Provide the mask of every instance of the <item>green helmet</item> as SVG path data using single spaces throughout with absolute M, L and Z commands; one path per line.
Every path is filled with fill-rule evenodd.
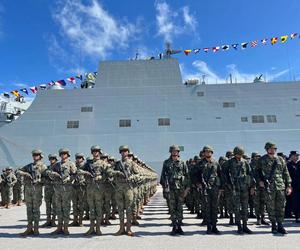
M 172 145 L 169 147 L 169 151 L 171 154 L 172 151 L 176 151 L 180 152 L 180 147 L 177 145 Z
M 238 146 L 236 146 L 233 151 L 233 154 L 236 155 L 242 155 L 242 157 L 245 153 L 244 149 L 242 147 Z
M 271 148 L 276 148 L 276 144 L 272 142 L 267 142 L 265 145 L 265 150 L 267 150 Z
M 59 156 L 62 156 L 60 155 L 64 153 L 68 154 L 69 158 L 70 156 L 70 150 L 67 148 L 62 148 L 60 149 L 59 150 Z
M 101 153 L 101 147 L 99 145 L 95 145 L 91 147 L 91 152 L 98 151 Z
M 34 149 L 33 151 L 32 149 L 32 153 L 31 151 L 32 155 L 40 155 L 43 159 L 44 155 L 43 157 L 43 152 L 39 149 Z
M 75 160 L 77 158 L 81 158 L 85 159 L 85 157 L 83 153 L 76 153 L 75 156 Z
M 207 145 L 205 145 L 202 150 L 203 152 L 208 151 L 209 151 L 213 153 L 213 148 L 211 146 Z
M 48 157 L 49 161 L 51 158 L 57 159 L 55 160 L 58 160 L 58 156 L 55 154 L 49 154 Z
M 119 147 L 119 150 L 120 154 L 122 151 L 126 151 L 130 152 L 129 147 L 127 145 L 123 145 Z
M 229 150 L 230 151 L 227 151 L 225 155 L 227 159 L 228 158 L 229 159 L 230 158 L 234 156 L 234 155 L 233 151 Z

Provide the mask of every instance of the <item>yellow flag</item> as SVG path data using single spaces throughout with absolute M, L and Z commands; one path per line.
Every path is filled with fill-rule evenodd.
M 186 49 L 188 50 L 184 50 L 185 55 L 187 55 L 191 53 L 193 51 L 190 49 Z
M 20 93 L 16 90 L 12 91 L 11 92 L 14 96 L 19 97 L 20 95 Z
M 288 37 L 288 35 L 284 35 L 286 36 L 281 36 L 281 42 L 284 43 L 287 41 Z
M 278 38 L 277 37 L 273 37 L 272 39 L 271 37 L 271 43 L 273 46 L 276 42 L 277 44 Z

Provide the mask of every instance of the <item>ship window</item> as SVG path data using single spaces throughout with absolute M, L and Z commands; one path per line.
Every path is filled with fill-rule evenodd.
M 93 112 L 93 107 L 92 107 L 86 106 L 88 107 L 81 107 L 81 112 Z
M 252 115 L 252 123 L 264 123 L 264 116 L 262 115 Z
M 170 119 L 168 118 L 159 118 L 158 121 L 158 126 L 170 126 Z
M 192 120 L 192 118 L 191 117 L 187 117 L 186 120 Z
M 204 96 L 204 92 L 202 91 L 198 91 L 197 94 L 197 96 L 201 97 Z
M 294 98 L 291 100 L 296 101 L 298 100 L 298 98 Z
M 231 108 L 235 107 L 235 102 L 223 102 L 223 108 Z
M 217 119 L 221 119 L 221 117 L 214 117 Z
M 267 115 L 267 122 L 270 123 L 276 123 L 277 121 L 276 115 Z
M 299 117 L 300 117 L 300 114 L 297 114 L 294 116 Z
M 125 119 L 123 120 L 119 120 L 119 127 L 131 127 L 131 120 L 129 119 Z
M 67 121 L 67 127 L 68 129 L 79 128 L 79 121 Z
M 184 146 L 179 146 L 179 148 L 181 152 L 184 151 Z
M 248 117 L 241 117 L 241 122 L 248 122 Z

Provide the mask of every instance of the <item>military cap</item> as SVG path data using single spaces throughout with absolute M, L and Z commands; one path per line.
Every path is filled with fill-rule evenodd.
M 207 145 L 205 145 L 202 150 L 203 152 L 208 151 L 209 151 L 213 153 L 213 148 L 211 146 Z
M 75 156 L 75 160 L 77 158 L 81 158 L 85 159 L 85 157 L 83 153 L 76 153 Z
M 228 158 L 230 158 L 234 156 L 233 151 L 230 150 L 226 152 L 225 156 Z
M 251 157 L 252 158 L 256 157 L 260 157 L 261 155 L 257 152 L 252 152 Z
M 43 159 L 44 155 L 43 157 L 43 152 L 39 149 L 36 149 L 32 150 L 31 154 L 34 155 L 40 155 Z
M 60 149 L 59 150 L 59 156 L 62 156 L 60 155 L 64 153 L 68 154 L 69 158 L 70 156 L 70 150 L 67 148 L 62 148 Z
M 126 151 L 130 152 L 128 145 L 123 145 L 119 147 L 119 151 L 121 154 L 122 151 Z
M 244 149 L 242 147 L 238 146 L 236 146 L 233 151 L 233 154 L 236 155 L 242 155 L 242 157 L 245 153 Z
M 290 151 L 290 156 L 295 155 L 299 156 L 300 155 L 298 151 Z
M 177 145 L 172 145 L 169 147 L 169 151 L 170 153 L 175 150 L 176 151 L 180 152 L 180 147 Z
M 91 147 L 91 152 L 97 151 L 101 152 L 101 147 L 99 145 L 95 145 Z
M 267 150 L 271 148 L 273 148 L 277 149 L 276 146 L 276 144 L 272 142 L 267 142 L 265 145 L 265 150 Z
M 55 154 L 49 154 L 48 157 L 48 159 L 54 158 L 54 159 L 58 160 L 58 156 Z

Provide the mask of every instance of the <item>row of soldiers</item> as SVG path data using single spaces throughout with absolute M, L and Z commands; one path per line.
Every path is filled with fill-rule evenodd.
M 171 234 L 183 234 L 182 226 L 183 214 L 183 208 L 184 201 L 191 212 L 198 212 L 198 217 L 203 216 L 203 220 L 202 224 L 207 226 L 207 234 L 220 234 L 217 225 L 219 208 L 227 207 L 226 208 L 230 218 L 229 225 L 236 225 L 238 234 L 251 234 L 252 232 L 247 225 L 248 217 L 249 197 L 252 197 L 256 210 L 257 224 L 268 224 L 265 219 L 265 209 L 267 209 L 268 215 L 272 225 L 272 233 L 277 233 L 286 234 L 287 232 L 283 226 L 286 197 L 292 194 L 291 180 L 286 163 L 282 157 L 276 155 L 277 148 L 275 144 L 268 141 L 265 145 L 266 154 L 262 156 L 253 153 L 251 162 L 245 158 L 245 152 L 243 148 L 239 146 L 235 147 L 232 154 L 228 154 L 226 158 L 222 157 L 218 163 L 213 157 L 213 148 L 210 146 L 204 146 L 198 158 L 188 166 L 179 156 L 180 150 L 178 146 L 174 145 L 170 147 L 170 158 L 164 162 L 160 182 L 163 187 L 164 197 L 166 198 L 170 213 L 173 227 Z
M 124 145 L 119 148 L 121 159 L 117 161 L 113 158 L 103 153 L 99 145 L 91 146 L 91 157 L 86 160 L 84 155 L 80 153 L 75 154 L 76 163 L 73 163 L 70 159 L 70 150 L 63 148 L 59 150 L 59 156 L 51 153 L 48 158 L 51 165 L 46 166 L 43 160 L 44 156 L 42 151 L 38 149 L 32 151 L 33 162 L 16 170 L 16 175 L 22 177 L 24 181 L 25 200 L 27 211 L 27 229 L 21 236 L 34 235 L 39 235 L 40 219 L 40 207 L 42 203 L 43 195 L 43 189 L 46 205 L 46 212 L 47 218 L 46 223 L 42 226 L 57 226 L 56 230 L 51 233 L 69 235 L 69 226 L 82 226 L 83 215 L 85 211 L 90 221 L 90 228 L 84 235 L 101 235 L 100 224 L 110 225 L 109 218 L 115 218 L 116 212 L 119 215 L 120 227 L 116 235 L 124 235 L 133 236 L 132 225 L 138 225 L 139 213 L 142 213 L 144 205 L 148 203 L 151 196 L 156 192 L 157 176 L 154 170 L 131 153 L 128 146 Z M 73 222 L 69 224 L 71 209 L 71 203 L 73 210 Z

